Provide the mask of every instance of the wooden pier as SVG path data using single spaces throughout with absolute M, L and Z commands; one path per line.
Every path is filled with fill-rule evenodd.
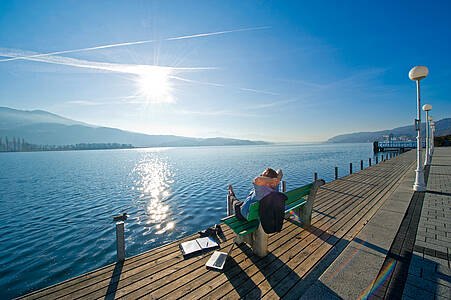
M 178 246 L 180 242 L 198 238 L 197 234 L 185 238 L 129 258 L 121 263 L 116 263 L 24 296 L 25 299 L 55 298 L 72 299 L 82 298 L 89 299 L 113 299 L 118 298 L 135 299 L 143 297 L 148 299 L 157 298 L 175 299 L 180 298 L 193 299 L 204 298 L 211 299 L 226 298 L 230 299 L 247 298 L 256 299 L 260 298 L 271 299 L 276 298 L 299 299 L 322 272 L 319 267 L 339 245 L 348 245 L 359 233 L 395 190 L 406 175 L 414 172 L 415 162 L 415 151 L 410 151 L 403 154 L 326 184 L 319 189 L 314 207 L 312 226 L 308 229 L 304 229 L 292 222 L 286 220 L 282 232 L 270 235 L 268 243 L 269 254 L 265 258 L 260 258 L 253 254 L 250 248 L 244 245 L 234 247 L 223 271 L 219 272 L 206 269 L 205 265 L 212 252 L 190 258 L 184 259 Z M 222 226 L 226 239 L 221 245 L 221 251 L 227 252 L 232 245 L 234 234 L 227 226 Z M 217 217 L 218 222 L 222 216 Z

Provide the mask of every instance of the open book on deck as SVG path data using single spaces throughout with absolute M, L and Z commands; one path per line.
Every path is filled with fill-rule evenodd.
M 219 246 L 217 242 L 211 237 L 202 237 L 204 238 L 199 238 L 194 240 L 182 243 L 179 245 L 182 252 L 183 256 L 190 254 L 203 250 L 217 247 Z

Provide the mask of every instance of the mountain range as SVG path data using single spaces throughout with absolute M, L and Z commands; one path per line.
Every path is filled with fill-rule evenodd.
M 6 136 L 10 138 L 17 137 L 24 138 L 26 142 L 33 144 L 44 145 L 66 145 L 84 143 L 109 143 L 130 144 L 136 147 L 167 147 L 190 146 L 213 146 L 236 145 L 245 145 L 268 144 L 267 142 L 215 137 L 217 138 L 197 138 L 169 135 L 153 135 L 138 133 L 107 127 L 96 126 L 70 119 L 42 110 L 36 110 L 30 111 L 13 109 L 6 107 L 0 107 L 0 137 Z
M 362 142 L 366 142 L 383 141 L 385 136 L 393 134 L 393 137 L 398 138 L 402 137 L 408 139 L 415 140 L 417 134 L 415 130 L 414 125 L 409 125 L 405 126 L 393 128 L 394 129 L 372 132 L 361 132 L 346 134 L 338 135 L 331 138 L 326 142 L 333 143 L 343 143 Z M 435 122 L 435 136 L 442 136 L 451 134 L 451 118 L 446 118 Z M 425 136 L 425 123 L 422 123 L 421 127 L 422 129 L 422 136 Z

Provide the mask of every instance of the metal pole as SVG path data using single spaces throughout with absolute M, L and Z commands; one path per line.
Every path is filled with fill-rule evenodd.
M 286 192 L 286 181 L 282 181 L 281 188 L 281 192 L 284 193 Z
M 371 165 L 371 158 L 369 158 L 369 168 Z
M 230 196 L 231 195 L 227 195 L 227 216 L 229 216 L 233 214 L 232 209 L 233 209 L 231 205 Z
M 349 171 L 350 169 L 350 174 L 352 174 L 352 163 L 350 163 L 350 168 Z
M 118 261 L 122 261 L 125 260 L 125 241 L 124 226 L 124 222 L 122 221 L 116 223 L 116 230 L 117 250 L 117 259 Z
M 360 161 L 361 170 L 363 170 L 363 160 Z
M 426 189 L 424 180 L 424 176 L 422 163 L 421 150 L 422 145 L 421 136 L 421 119 L 420 88 L 420 80 L 416 80 L 417 84 L 417 119 L 418 125 L 416 129 L 418 130 L 417 133 L 417 165 L 415 182 L 413 186 L 413 190 L 418 191 L 425 191 Z
M 318 178 L 317 174 L 318 173 L 314 172 L 314 180 L 315 182 Z
M 334 178 L 335 180 L 338 179 L 338 167 L 335 167 L 334 172 Z
M 431 125 L 431 144 L 430 155 L 432 156 L 434 149 L 434 141 L 435 127 L 435 123 L 434 123 L 432 124 Z
M 426 111 L 426 144 L 424 164 L 425 166 L 430 164 L 429 157 L 430 140 L 429 139 L 429 117 L 428 115 L 429 111 Z

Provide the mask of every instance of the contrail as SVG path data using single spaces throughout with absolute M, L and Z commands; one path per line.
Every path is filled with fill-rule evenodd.
M 225 87 L 225 85 L 223 84 L 208 82 L 199 81 L 195 80 L 188 79 L 177 76 L 176 76 L 170 75 L 172 76 L 168 76 L 171 78 L 182 81 L 192 83 L 196 83 L 206 85 L 208 85 L 220 87 Z
M 252 89 L 248 88 L 240 88 L 240 90 L 245 91 L 253 92 L 258 93 L 272 95 L 276 96 L 280 95 L 280 94 L 267 91 L 261 90 Z
M 59 51 L 46 53 L 37 54 L 29 56 L 23 56 L 13 57 L 5 59 L 0 59 L 0 62 L 11 61 L 16 60 L 33 58 L 47 56 L 78 52 L 95 50 L 109 48 L 124 46 L 143 44 L 147 43 L 151 43 L 159 41 L 166 41 L 186 39 L 202 37 L 238 32 L 249 31 L 262 30 L 272 28 L 269 26 L 265 26 L 261 27 L 255 27 L 224 31 L 205 33 L 176 37 L 168 38 L 161 40 L 147 40 L 131 42 L 120 43 L 107 45 L 97 46 L 85 48 Z
M 14 58 L 22 57 L 23 60 L 34 61 L 82 68 L 94 69 L 113 72 L 136 74 L 142 74 L 155 69 L 164 69 L 170 72 L 181 72 L 201 70 L 207 70 L 218 69 L 213 67 L 179 67 L 157 66 L 151 65 L 129 64 L 107 63 L 103 62 L 89 61 L 54 55 L 50 56 L 41 56 L 32 52 L 25 52 L 20 50 L 0 49 L 0 56 L 4 56 Z
M 165 39 L 167 41 L 173 40 L 177 40 L 193 38 L 209 36 L 216 35 L 231 33 L 237 32 L 248 31 L 260 30 L 272 28 L 269 26 L 264 26 L 262 27 L 257 27 L 240 29 L 234 30 L 222 31 L 211 33 L 207 33 L 191 35 L 186 36 L 169 38 Z

